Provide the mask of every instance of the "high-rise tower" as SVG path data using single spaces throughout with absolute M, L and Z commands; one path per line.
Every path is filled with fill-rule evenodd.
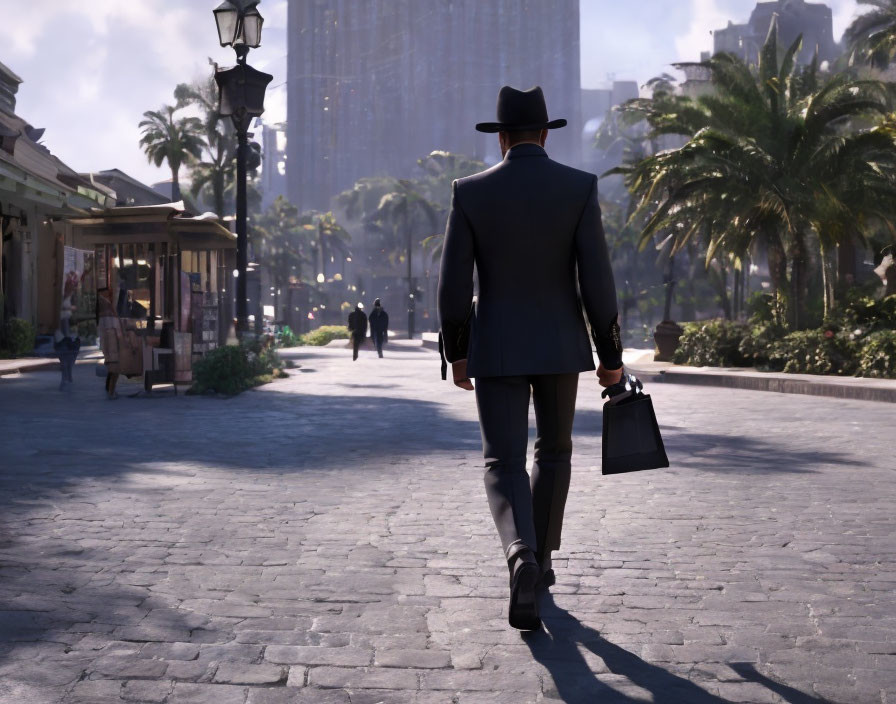
M 581 157 L 579 0 L 309 0 L 289 0 L 287 180 L 290 199 L 302 208 L 327 208 L 332 197 L 361 177 L 379 175 L 408 176 L 417 160 L 438 148 L 492 161 L 499 156 L 496 137 L 475 132 L 474 123 L 494 119 L 496 94 L 503 83 L 524 89 L 540 84 L 544 90 L 551 118 L 565 117 L 570 125 L 551 133 L 548 144 L 552 157 L 576 165 Z

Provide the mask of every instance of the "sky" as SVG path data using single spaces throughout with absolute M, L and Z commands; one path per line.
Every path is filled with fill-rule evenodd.
M 0 0 L 0 61 L 22 78 L 15 112 L 36 127 L 47 128 L 42 142 L 69 166 L 81 172 L 118 168 L 147 183 L 170 178 L 170 172 L 150 165 L 138 144 L 142 112 L 173 102 L 174 86 L 209 75 L 209 57 L 223 66 L 234 64 L 233 51 L 219 47 L 212 11 L 218 0 L 92 0 L 82 3 L 60 0 Z M 643 0 L 621 3 L 616 0 L 581 0 L 582 87 L 599 88 L 612 79 L 644 81 L 669 69 L 672 62 L 699 59 L 700 52 L 712 49 L 711 30 L 724 27 L 728 21 L 746 22 L 756 0 Z M 286 119 L 287 0 L 263 0 L 258 7 L 265 19 L 261 47 L 251 52 L 248 61 L 256 68 L 275 75 L 266 95 L 265 121 L 276 122 Z M 834 13 L 834 37 L 838 39 L 857 11 L 856 0 L 827 0 Z

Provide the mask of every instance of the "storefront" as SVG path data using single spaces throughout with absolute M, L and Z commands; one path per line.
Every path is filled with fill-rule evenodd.
M 70 277 L 89 283 L 90 291 L 84 290 L 77 297 L 84 302 L 77 310 L 91 311 L 98 292 L 108 288 L 121 325 L 118 343 L 121 371 L 129 376 L 143 375 L 147 388 L 162 382 L 189 383 L 192 378 L 192 362 L 225 341 L 232 325 L 232 292 L 230 284 L 235 260 L 236 236 L 211 216 L 187 217 L 179 203 L 150 206 L 113 208 L 91 217 L 72 218 L 63 223 L 61 243 L 65 265 L 60 273 L 63 283 Z M 81 322 L 85 316 L 82 311 L 76 322 Z M 64 267 L 75 267 L 73 275 Z

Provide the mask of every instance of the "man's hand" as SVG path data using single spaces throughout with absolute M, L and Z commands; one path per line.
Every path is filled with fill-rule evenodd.
M 452 367 L 454 384 L 460 388 L 470 391 L 474 391 L 474 387 L 470 379 L 467 374 L 467 359 L 461 359 L 452 363 Z
M 601 363 L 596 371 L 601 386 L 606 388 L 617 383 L 621 380 L 624 368 L 623 366 L 615 370 L 606 370 Z

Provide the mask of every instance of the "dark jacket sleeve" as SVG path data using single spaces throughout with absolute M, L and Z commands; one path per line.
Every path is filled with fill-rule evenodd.
M 456 180 L 452 185 L 452 198 L 446 230 L 441 262 L 438 296 L 438 308 L 446 360 L 452 362 L 466 358 L 470 332 L 470 317 L 473 292 L 474 249 L 472 230 L 458 199 Z
M 580 290 L 599 358 L 605 369 L 614 370 L 622 367 L 622 347 L 618 323 L 618 311 L 615 285 L 603 228 L 597 193 L 597 179 L 595 176 L 579 222 L 575 237 L 576 257 Z

